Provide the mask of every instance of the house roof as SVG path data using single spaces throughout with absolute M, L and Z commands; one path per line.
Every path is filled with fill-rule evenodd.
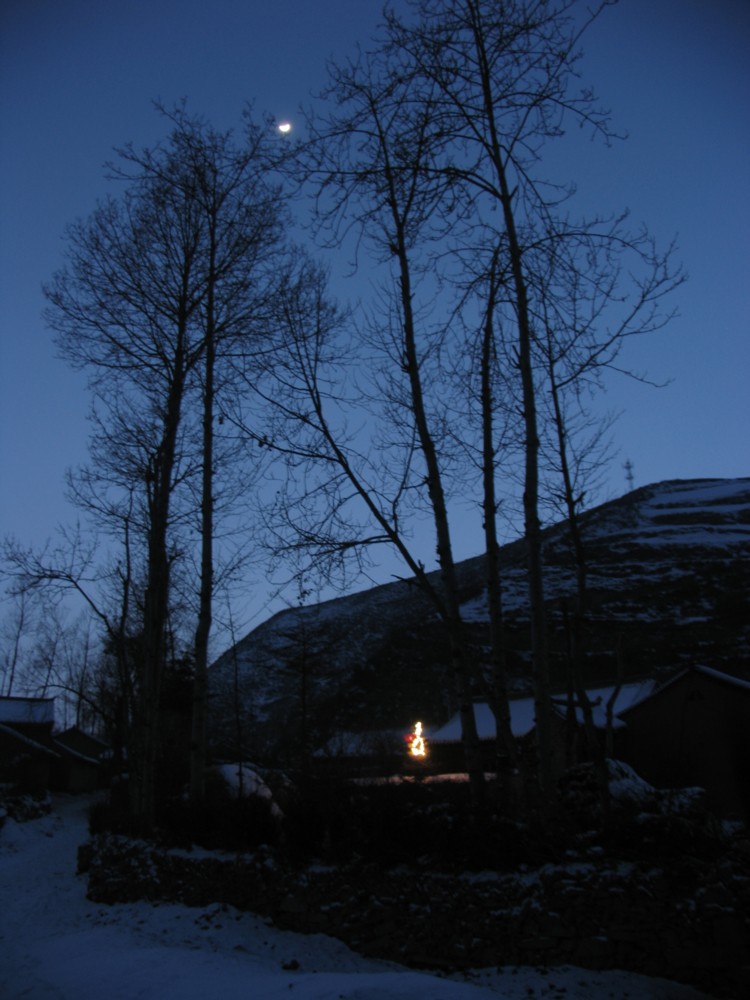
M 82 730 L 78 726 L 73 726 L 62 732 L 54 735 L 55 742 L 64 746 L 68 749 L 86 757 L 97 758 L 110 749 L 109 745 L 102 740 Z
M 652 679 L 645 680 L 621 685 L 613 704 L 613 719 L 615 727 L 619 725 L 617 717 L 635 703 L 649 697 L 654 690 L 656 682 Z M 587 693 L 591 706 L 594 725 L 599 728 L 604 728 L 607 723 L 607 706 L 617 687 L 613 685 L 608 687 L 587 689 Z M 553 704 L 560 714 L 565 714 L 567 706 L 567 696 L 553 696 Z M 584 722 L 583 711 L 579 704 L 575 704 L 576 720 L 580 725 Z
M 63 742 L 54 736 L 53 742 L 59 753 L 63 758 L 68 757 L 80 761 L 97 768 L 100 766 L 100 761 L 96 758 L 86 754 L 74 748 Z
M 0 736 L 9 737 L 13 740 L 22 744 L 35 752 L 50 756 L 55 758 L 59 758 L 60 754 L 51 748 L 19 731 L 11 726 L 0 723 Z
M 511 728 L 514 736 L 518 737 L 524 735 L 534 727 L 535 714 L 533 698 L 524 698 L 512 699 L 509 704 L 511 719 Z M 489 705 L 484 702 L 478 702 L 473 705 L 475 719 L 480 740 L 486 740 L 495 739 L 496 733 L 495 717 Z M 448 743 L 461 742 L 461 720 L 459 711 L 447 723 L 435 732 L 428 732 L 427 736 L 430 743 Z
M 712 668 L 696 665 L 685 669 L 651 691 L 638 698 L 621 710 L 621 714 L 625 715 L 646 701 L 661 694 L 661 693 L 689 676 L 702 676 L 714 681 L 727 685 L 736 689 L 741 696 L 750 696 L 750 681 L 745 680 Z
M 535 727 L 535 709 L 533 697 L 511 699 L 509 703 L 512 733 L 516 737 L 526 736 Z M 618 715 L 637 700 L 641 700 L 653 690 L 654 682 L 647 680 L 622 685 L 616 697 L 613 709 L 614 715 Z M 494 740 L 496 736 L 495 717 L 488 703 L 478 702 L 473 705 L 479 740 Z M 592 712 L 595 725 L 603 728 L 606 723 L 606 706 L 615 689 L 615 685 L 603 688 L 588 689 L 587 693 L 592 705 Z M 460 713 L 456 713 L 447 723 L 435 732 L 426 734 L 431 743 L 446 743 L 459 742 L 461 738 Z M 553 706 L 559 714 L 564 715 L 566 710 L 567 697 L 564 693 L 552 696 Z M 579 723 L 583 721 L 582 709 L 576 705 L 576 716 Z
M 0 697 L 0 723 L 54 723 L 54 698 Z

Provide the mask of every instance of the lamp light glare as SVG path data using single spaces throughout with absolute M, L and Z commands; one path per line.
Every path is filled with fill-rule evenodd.
M 410 739 L 409 747 L 411 755 L 415 757 L 426 757 L 426 749 L 425 740 L 423 734 L 422 722 L 416 722 L 414 732 Z

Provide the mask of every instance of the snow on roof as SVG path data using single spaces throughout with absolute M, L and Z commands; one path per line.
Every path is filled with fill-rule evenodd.
M 518 737 L 526 734 L 533 728 L 535 719 L 534 701 L 532 697 L 514 699 L 510 701 L 511 727 L 513 734 Z M 495 717 L 489 705 L 483 702 L 478 702 L 473 705 L 478 734 L 480 739 L 494 739 L 496 734 Z M 428 733 L 429 742 L 436 743 L 444 743 L 457 742 L 461 741 L 461 726 L 460 713 L 456 713 L 446 724 L 434 733 Z
M 694 671 L 713 678 L 717 680 L 745 690 L 750 691 L 750 681 L 726 673 L 713 668 L 698 665 L 692 668 Z
M 0 723 L 54 723 L 54 698 L 0 697 Z
M 712 668 L 698 665 L 686 668 L 657 687 L 655 683 L 652 690 L 643 694 L 618 711 L 624 713 L 639 705 L 653 695 L 658 694 L 691 673 L 698 673 L 718 681 L 738 688 L 746 692 L 750 692 L 750 681 L 745 680 Z
M 644 699 L 653 692 L 655 685 L 655 680 L 649 679 L 642 681 L 622 685 L 615 699 L 613 707 L 613 717 L 615 727 L 621 725 L 615 717 L 635 703 Z M 594 725 L 603 729 L 607 723 L 607 706 L 617 687 L 613 685 L 605 688 L 588 689 L 586 693 L 591 704 Z M 553 696 L 553 703 L 564 714 L 567 704 L 567 697 L 562 696 Z M 576 718 L 578 723 L 583 724 L 583 710 L 576 704 Z
M 535 725 L 535 710 L 533 696 L 510 699 L 511 730 L 514 736 L 521 737 L 529 733 Z M 652 692 L 655 682 L 648 680 L 622 685 L 615 701 L 613 711 L 615 716 Z M 487 703 L 479 702 L 474 704 L 474 714 L 480 740 L 495 740 L 496 732 L 495 716 Z M 606 725 L 606 706 L 615 689 L 615 685 L 606 688 L 588 689 L 587 693 L 591 702 L 594 722 L 599 728 Z M 431 743 L 447 743 L 461 741 L 460 713 L 456 713 L 444 726 L 427 736 Z M 559 711 L 565 712 L 566 694 L 553 695 L 553 702 Z M 576 707 L 577 720 L 582 723 L 582 710 Z

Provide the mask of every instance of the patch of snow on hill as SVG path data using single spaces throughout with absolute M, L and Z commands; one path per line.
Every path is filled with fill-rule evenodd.
M 738 523 L 738 516 L 750 511 L 750 479 L 733 480 L 699 480 L 692 482 L 674 482 L 658 484 L 643 490 L 643 499 L 634 499 L 631 507 L 615 507 L 587 526 L 585 534 L 590 538 L 615 537 L 628 534 L 635 540 L 653 541 L 652 535 L 678 533 L 680 544 L 708 544 L 750 541 L 750 524 Z M 717 518 L 722 518 L 727 523 L 717 523 Z M 680 523 L 680 519 L 688 519 L 688 523 Z M 669 524 L 671 518 L 676 522 Z

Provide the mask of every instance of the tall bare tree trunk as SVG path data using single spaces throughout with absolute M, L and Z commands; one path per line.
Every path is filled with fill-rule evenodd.
M 145 834 L 150 833 L 154 826 L 161 686 L 166 658 L 166 632 L 169 608 L 170 566 L 167 544 L 172 484 L 184 387 L 184 345 L 188 318 L 182 317 L 179 337 L 180 347 L 176 353 L 173 378 L 168 398 L 161 443 L 153 460 L 150 472 L 150 519 L 148 537 L 147 583 L 144 604 L 143 635 L 134 731 L 136 756 L 131 755 L 130 799 L 132 820 L 136 830 Z
M 203 399 L 201 514 L 201 558 L 198 619 L 195 633 L 190 770 L 190 800 L 195 807 L 203 805 L 205 795 L 205 776 L 207 761 L 208 667 L 208 651 L 212 617 L 213 581 L 213 538 L 214 504 L 213 494 L 214 392 L 215 361 L 216 355 L 214 311 L 214 275 L 215 247 L 211 245 L 211 271 L 207 292 L 206 314 L 205 369 Z
M 491 705 L 496 722 L 496 743 L 499 765 L 507 763 L 512 769 L 517 763 L 517 750 L 512 730 L 507 685 L 507 660 L 502 605 L 502 598 L 497 531 L 497 511 L 492 379 L 492 357 L 494 338 L 494 314 L 496 291 L 496 280 L 493 263 L 493 271 L 490 277 L 490 288 L 482 339 L 481 382 L 483 499 L 487 589 L 493 673 Z
M 538 759 L 538 780 L 544 804 L 552 805 L 555 777 L 552 740 L 547 627 L 544 593 L 541 526 L 539 516 L 539 457 L 540 443 L 537 424 L 537 408 L 532 355 L 532 333 L 526 284 L 522 264 L 522 253 L 516 230 L 512 198 L 501 157 L 499 154 L 496 163 L 514 284 L 518 337 L 518 364 L 521 376 L 524 424 L 525 464 L 523 502 L 529 601 Z
M 550 807 L 555 795 L 555 778 L 552 740 L 547 629 L 544 595 L 541 529 L 538 511 L 539 503 L 539 456 L 540 444 L 537 423 L 537 408 L 532 353 L 532 330 L 527 287 L 523 267 L 523 254 L 517 230 L 513 202 L 514 193 L 509 186 L 500 136 L 496 121 L 492 79 L 479 15 L 470 2 L 473 34 L 482 91 L 483 109 L 489 127 L 486 144 L 499 191 L 512 278 L 517 329 L 517 360 L 521 379 L 524 427 L 525 463 L 523 505 L 526 550 L 538 761 L 538 780 L 543 809 Z
M 569 666 L 573 688 L 582 713 L 588 753 L 595 770 L 601 815 L 603 820 L 607 819 L 609 811 L 609 781 L 605 747 L 600 739 L 595 727 L 591 702 L 586 691 L 584 673 L 584 632 L 588 601 L 587 594 L 587 559 L 580 528 L 577 506 L 569 460 L 565 417 L 553 357 L 552 345 L 548 344 L 548 371 L 567 517 L 567 525 L 573 551 L 576 576 L 576 595 L 570 629 L 570 643 Z
M 458 693 L 463 743 L 473 805 L 479 809 L 484 803 L 484 770 L 474 712 L 469 655 L 460 607 L 460 598 L 447 509 L 436 445 L 429 428 L 424 399 L 416 340 L 408 257 L 403 229 L 397 222 L 397 244 L 400 269 L 400 288 L 403 323 L 405 363 L 409 377 L 412 407 L 421 449 L 425 460 L 427 485 L 436 532 L 438 561 L 439 561 L 454 682 Z

